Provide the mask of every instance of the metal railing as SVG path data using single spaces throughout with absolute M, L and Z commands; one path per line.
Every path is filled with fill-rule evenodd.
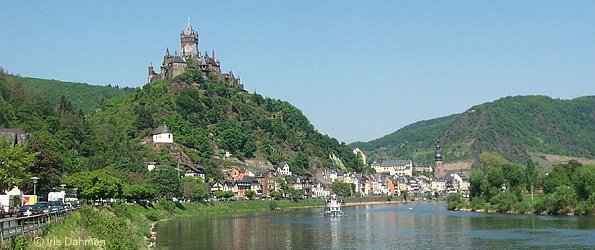
M 59 211 L 35 215 L 19 217 L 12 217 L 0 219 L 0 247 L 3 247 L 10 243 L 10 238 L 18 236 L 35 236 L 50 225 L 49 224 L 62 222 L 70 211 L 71 210 L 65 210 L 63 211 Z

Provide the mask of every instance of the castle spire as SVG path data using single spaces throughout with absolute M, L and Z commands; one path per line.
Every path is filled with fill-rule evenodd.
M 216 59 L 215 52 L 214 48 L 212 51 L 212 56 L 211 54 L 212 58 Z

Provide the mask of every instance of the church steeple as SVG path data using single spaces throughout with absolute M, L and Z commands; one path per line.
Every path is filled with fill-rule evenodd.
M 444 174 L 443 163 L 443 156 L 441 152 L 440 140 L 436 140 L 435 151 L 435 164 L 434 168 L 435 172 L 434 176 L 437 178 L 442 178 Z

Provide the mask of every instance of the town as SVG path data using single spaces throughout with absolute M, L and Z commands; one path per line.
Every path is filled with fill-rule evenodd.
M 216 199 L 218 191 L 231 192 L 233 199 L 242 199 L 255 198 L 260 199 L 273 198 L 277 195 L 281 195 L 286 198 L 294 194 L 302 198 L 326 198 L 334 192 L 331 187 L 333 183 L 347 183 L 351 188 L 350 196 L 358 197 L 399 196 L 419 197 L 430 196 L 436 197 L 456 193 L 465 197 L 469 197 L 469 180 L 462 171 L 443 171 L 443 157 L 439 141 L 436 141 L 434 163 L 415 163 L 410 160 L 385 160 L 379 163 L 375 162 L 369 165 L 376 171 L 369 174 L 353 172 L 346 172 L 338 169 L 320 168 L 311 174 L 303 175 L 296 175 L 291 172 L 292 167 L 286 162 L 281 162 L 273 167 L 263 167 L 259 169 L 248 169 L 247 167 L 237 166 L 224 171 L 226 176 L 225 180 L 208 183 L 209 196 Z M 153 144 L 174 144 L 174 133 L 163 123 L 154 132 L 152 140 Z M 200 165 L 192 164 L 182 164 L 184 168 L 184 176 L 192 176 L 205 180 L 204 170 Z M 352 152 L 357 155 L 364 165 L 368 164 L 365 154 L 357 147 Z M 158 167 L 159 163 L 152 163 L 147 166 L 149 171 Z M 233 156 L 232 152 L 226 151 L 223 157 L 228 160 Z

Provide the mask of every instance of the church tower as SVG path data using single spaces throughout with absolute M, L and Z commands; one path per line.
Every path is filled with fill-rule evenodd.
M 441 152 L 440 141 L 438 140 L 436 140 L 435 158 L 434 175 L 435 178 L 442 178 L 443 174 L 444 176 L 443 162 L 443 158 Z
M 188 18 L 188 23 L 186 27 L 182 31 L 180 35 L 181 43 L 181 51 L 182 51 L 187 55 L 193 56 L 198 54 L 198 49 L 199 37 L 198 32 L 194 30 L 191 24 L 189 19 Z

